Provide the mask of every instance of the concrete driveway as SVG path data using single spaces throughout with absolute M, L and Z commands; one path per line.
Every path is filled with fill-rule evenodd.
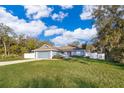
M 26 60 L 22 60 L 10 61 L 0 62 L 0 66 L 8 65 L 20 63 L 29 62 L 38 60 L 42 60 L 40 59 L 28 59 Z

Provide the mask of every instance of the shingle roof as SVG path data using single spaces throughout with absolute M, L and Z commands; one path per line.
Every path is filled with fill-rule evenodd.
M 82 48 L 71 46 L 65 46 L 57 48 L 62 51 L 67 51 L 78 50 L 82 49 Z
M 33 50 L 34 51 L 48 51 L 53 50 L 54 51 L 58 51 L 58 49 L 56 47 L 45 44 L 43 46 L 37 49 Z
M 83 48 L 81 48 L 72 46 L 68 46 L 56 47 L 45 44 L 43 46 L 37 49 L 33 50 L 34 51 L 51 51 L 49 50 L 56 51 L 66 51 L 79 50 Z

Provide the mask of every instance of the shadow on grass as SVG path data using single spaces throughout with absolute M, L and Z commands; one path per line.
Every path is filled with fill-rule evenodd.
M 72 81 L 74 81 L 78 87 L 79 88 L 96 88 L 99 87 L 94 84 L 90 82 L 79 79 L 81 78 L 76 78 Z
M 20 87 L 27 88 L 50 88 L 55 87 L 55 84 L 53 80 L 48 78 L 37 79 L 33 78 L 33 79 L 28 80 L 24 82 L 22 82 Z
M 87 57 L 74 56 L 73 58 L 77 59 L 82 60 L 83 63 L 87 63 L 88 64 L 90 62 L 101 63 L 102 64 L 103 63 L 108 64 L 119 67 L 119 68 L 124 69 L 124 64 L 116 62 L 103 60 L 94 59 L 86 58 Z
M 88 66 L 88 64 L 93 62 L 96 63 L 103 64 L 107 64 L 115 66 L 119 68 L 119 69 L 123 69 L 124 71 L 124 64 L 116 62 L 103 60 L 93 59 L 88 58 L 79 56 L 73 56 L 72 58 L 64 59 L 65 61 L 72 62 L 78 62 L 83 64 L 87 64 Z

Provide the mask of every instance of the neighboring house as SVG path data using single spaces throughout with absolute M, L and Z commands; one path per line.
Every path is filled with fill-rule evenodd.
M 52 59 L 53 56 L 58 54 L 58 53 L 62 54 L 66 56 L 80 56 L 84 55 L 84 50 L 81 48 L 72 46 L 68 46 L 58 47 L 52 46 L 45 44 L 43 46 L 37 49 L 31 51 L 34 53 L 26 53 L 24 54 L 24 58 L 33 58 L 40 59 L 38 58 L 45 59 Z

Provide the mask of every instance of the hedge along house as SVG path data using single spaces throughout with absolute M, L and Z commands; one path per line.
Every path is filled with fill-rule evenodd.
M 43 46 L 37 49 L 31 51 L 34 53 L 26 53 L 24 54 L 24 58 L 31 58 L 40 59 L 38 58 L 43 59 L 52 59 L 54 55 L 61 54 L 68 57 L 71 56 L 83 56 L 84 54 L 84 50 L 83 49 L 78 47 L 70 46 L 56 47 L 45 44 Z

